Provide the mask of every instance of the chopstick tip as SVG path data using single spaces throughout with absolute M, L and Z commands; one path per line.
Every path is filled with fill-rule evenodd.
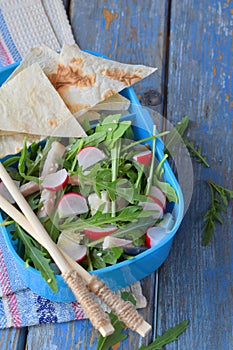
M 152 328 L 151 325 L 144 320 L 143 321 L 138 327 L 137 326 L 136 332 L 143 337 L 144 337 L 150 332 Z

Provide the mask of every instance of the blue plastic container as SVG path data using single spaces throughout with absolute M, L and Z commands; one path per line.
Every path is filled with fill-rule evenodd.
M 184 205 L 182 193 L 179 185 L 167 161 L 164 161 L 164 179 L 173 186 L 177 193 L 179 203 L 172 205 L 172 211 L 175 218 L 175 224 L 172 230 L 158 245 L 143 252 L 131 259 L 93 272 L 112 290 L 117 290 L 142 279 L 149 275 L 159 268 L 164 262 L 169 254 L 174 236 L 178 229 L 182 220 L 184 209 Z M 59 290 L 57 294 L 53 292 L 41 276 L 40 272 L 31 267 L 26 268 L 23 260 L 19 257 L 14 248 L 10 234 L 6 228 L 2 226 L 1 230 L 10 251 L 16 262 L 18 270 L 27 287 L 41 296 L 54 301 L 63 302 L 70 302 L 76 299 L 60 275 L 56 276 Z M 121 93 L 131 101 L 131 115 L 124 117 L 131 119 L 135 135 L 135 139 L 139 140 L 151 135 L 153 130 L 153 121 L 147 109 L 141 107 L 133 88 L 127 88 Z M 0 70 L 0 86 L 6 80 L 18 65 L 19 63 L 14 64 Z M 160 161 L 163 157 L 163 143 L 159 139 L 156 144 L 156 158 Z M 1 212 L 0 219 L 2 221 Z

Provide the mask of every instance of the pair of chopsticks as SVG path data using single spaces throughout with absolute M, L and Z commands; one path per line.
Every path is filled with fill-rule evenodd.
M 100 298 L 117 316 L 125 325 L 144 337 L 150 331 L 151 327 L 138 313 L 132 304 L 123 300 L 113 292 L 99 280 L 97 276 L 89 274 L 82 266 L 77 263 L 61 250 L 51 238 L 19 190 L 16 186 L 4 167 L 0 161 L 0 177 L 13 198 L 23 213 L 19 211 L 2 196 L 0 194 L 0 208 L 24 229 L 30 235 L 47 250 L 60 270 L 64 280 L 68 285 L 86 313 L 94 327 L 105 337 L 113 333 L 114 329 L 107 314 L 103 310 L 99 304 L 91 297 L 91 292 Z

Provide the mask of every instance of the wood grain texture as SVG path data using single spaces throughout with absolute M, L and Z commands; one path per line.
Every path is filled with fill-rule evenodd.
M 211 167 L 207 169 L 202 165 L 194 162 L 194 176 L 195 180 L 192 201 L 181 228 L 177 235 L 169 258 L 160 270 L 159 289 L 158 334 L 163 333 L 168 327 L 172 326 L 185 319 L 190 319 L 190 325 L 187 331 L 176 342 L 166 346 L 166 350 L 222 349 L 227 350 L 233 348 L 232 332 L 233 326 L 233 266 L 232 262 L 233 254 L 233 233 L 232 206 L 230 206 L 224 216 L 224 224 L 216 226 L 215 235 L 210 244 L 205 248 L 201 246 L 201 242 L 203 226 L 203 217 L 210 203 L 210 195 L 204 179 L 212 179 L 218 183 L 229 188 L 233 188 L 233 160 L 232 156 L 233 148 L 233 96 L 232 92 L 233 48 L 232 27 L 233 21 L 232 1 L 205 1 L 186 0 L 182 1 L 172 1 L 169 67 L 167 115 L 169 121 L 176 122 L 185 115 L 190 115 L 191 125 L 189 136 L 202 146 L 204 151 L 208 156 Z
M 26 328 L 22 329 L 11 328 L 9 329 L 0 330 L 0 349 L 3 350 L 23 350 L 25 349 L 26 337 L 27 330 Z
M 83 0 L 72 0 L 70 3 L 70 18 L 75 39 L 79 46 L 83 49 L 94 51 L 104 54 L 113 59 L 121 62 L 135 64 L 143 64 L 151 66 L 158 67 L 158 73 L 154 74 L 143 81 L 135 84 L 135 90 L 142 102 L 150 106 L 160 105 L 157 109 L 161 111 L 161 106 L 163 91 L 163 80 L 164 56 L 166 33 L 166 23 L 165 18 L 167 9 L 166 7 L 167 1 L 156 1 L 146 0 L 142 2 L 130 0 L 111 1 Z

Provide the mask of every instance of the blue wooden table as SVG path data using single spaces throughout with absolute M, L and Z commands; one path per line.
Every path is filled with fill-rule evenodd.
M 175 238 L 170 255 L 158 272 L 142 281 L 143 290 L 148 302 L 148 307 L 141 312 L 146 320 L 153 325 L 153 332 L 144 340 L 134 333 L 129 331 L 129 338 L 118 349 L 136 350 L 142 342 L 149 342 L 169 328 L 186 319 L 190 320 L 190 325 L 177 341 L 166 346 L 166 350 L 208 350 L 213 349 L 224 350 L 233 349 L 233 235 L 232 208 L 230 204 L 224 216 L 224 224 L 216 226 L 215 235 L 208 247 L 201 246 L 203 227 L 203 217 L 210 204 L 210 193 L 205 180 L 211 179 L 225 187 L 233 188 L 233 178 L 232 174 L 233 156 L 233 7 L 232 0 L 146 0 L 142 1 L 128 0 L 73 0 L 64 1 L 76 40 L 81 48 L 99 52 L 126 63 L 139 63 L 158 67 L 160 74 L 135 85 L 136 92 L 143 104 L 160 112 L 172 123 L 176 123 L 187 114 L 191 120 L 188 137 L 202 146 L 210 164 L 209 169 L 193 160 L 194 178 L 194 189 L 191 202 L 180 229 Z M 25 329 L 10 329 L 1 331 L 0 350 L 48 350 L 95 349 L 97 335 L 87 320 L 61 324 L 36 326 Z

